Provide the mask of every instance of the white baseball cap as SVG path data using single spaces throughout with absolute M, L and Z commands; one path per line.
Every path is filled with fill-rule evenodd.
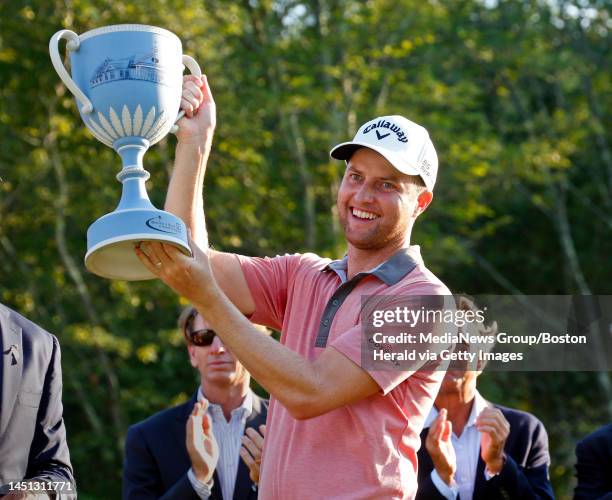
M 398 171 L 408 175 L 419 175 L 423 180 L 428 191 L 433 191 L 438 169 L 438 158 L 432 142 L 426 129 L 402 116 L 394 115 L 379 117 L 369 121 L 362 125 L 351 142 L 344 142 L 334 147 L 330 152 L 330 156 L 335 159 L 348 161 L 354 152 L 361 147 L 367 147 L 377 152 L 387 159 Z

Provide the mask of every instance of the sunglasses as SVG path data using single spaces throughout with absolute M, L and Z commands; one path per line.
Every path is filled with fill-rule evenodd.
M 216 335 L 215 331 L 211 329 L 199 329 L 201 330 L 189 331 L 189 338 L 190 342 L 197 346 L 210 346 L 212 343 Z

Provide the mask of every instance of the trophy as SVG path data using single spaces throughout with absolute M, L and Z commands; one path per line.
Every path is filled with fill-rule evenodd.
M 142 280 L 156 278 L 144 266 L 134 253 L 134 245 L 142 241 L 159 241 L 173 245 L 187 255 L 191 255 L 184 222 L 178 217 L 154 207 L 148 197 L 145 184 L 150 175 L 142 166 L 143 156 L 149 147 L 177 129 L 175 124 L 183 115 L 179 110 L 182 91 L 182 77 L 185 66 L 198 77 L 201 72 L 196 60 L 182 53 L 181 40 L 170 31 L 158 27 L 132 24 L 96 28 L 79 35 L 69 30 L 60 30 L 51 37 L 49 48 L 52 64 L 63 82 L 74 96 L 82 119 L 86 126 L 97 139 L 115 150 L 121 158 L 123 166 L 116 178 L 122 183 L 122 196 L 116 209 L 95 221 L 87 230 L 87 252 L 85 256 L 85 267 L 93 273 L 109 279 Z M 71 76 L 65 68 L 59 53 L 59 42 L 62 38 L 67 40 L 66 50 L 70 54 Z

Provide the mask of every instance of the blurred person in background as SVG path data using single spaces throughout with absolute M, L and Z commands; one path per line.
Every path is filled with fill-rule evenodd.
M 550 461 L 547 433 L 542 423 L 532 414 L 490 403 L 481 396 L 477 389 L 477 381 L 486 362 L 476 361 L 475 365 L 470 366 L 465 362 L 453 362 L 446 373 L 432 409 L 421 433 L 421 447 L 418 452 L 419 470 L 417 500 L 436 500 L 509 499 L 518 500 L 554 498 L 548 472 Z M 494 322 L 489 326 L 472 324 L 481 336 L 496 336 L 498 325 Z M 458 299 L 458 310 L 476 310 L 475 304 L 464 296 Z M 474 351 L 474 346 L 465 345 L 457 347 Z M 493 344 L 487 347 L 479 346 L 476 350 L 491 350 Z
M 577 483 L 574 493 L 574 500 L 612 500 L 612 422 L 602 427 L 585 437 L 576 445 L 576 469 Z
M 257 433 L 258 426 L 265 424 L 268 402 L 255 394 L 250 388 L 250 375 L 193 307 L 188 305 L 179 316 L 179 327 L 184 336 L 191 365 L 198 371 L 200 384 L 194 396 L 186 403 L 160 412 L 129 428 L 126 439 L 123 479 L 123 498 L 128 500 L 161 498 L 170 499 L 183 499 L 245 500 L 258 498 L 256 484 L 250 479 L 248 467 L 240 458 L 241 439 L 245 431 Z M 202 440 L 212 442 L 208 449 L 202 446 Z M 213 450 L 218 444 L 218 451 Z
M 57 338 L 9 308 L 0 303 L 0 342 L 2 350 L 0 354 L 0 496 L 4 495 L 8 498 L 23 498 L 36 494 L 44 496 L 46 490 L 54 499 L 56 494 L 63 498 L 76 498 L 76 491 L 63 418 L 61 356 Z

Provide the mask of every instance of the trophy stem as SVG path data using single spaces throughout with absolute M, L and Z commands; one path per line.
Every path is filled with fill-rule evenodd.
M 125 137 L 114 142 L 113 147 L 122 158 L 123 168 L 115 178 L 123 184 L 122 195 L 119 204 L 116 210 L 120 210 L 140 208 L 153 208 L 148 196 L 145 185 L 150 176 L 149 172 L 144 169 L 142 163 L 143 157 L 149 146 L 149 142 L 145 139 L 137 137 Z

